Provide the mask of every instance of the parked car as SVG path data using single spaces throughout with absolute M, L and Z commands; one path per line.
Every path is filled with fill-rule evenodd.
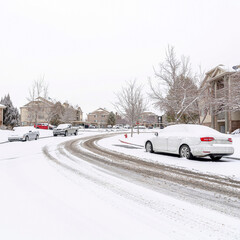
M 146 127 L 141 125 L 139 126 L 135 126 L 134 129 L 146 129 Z
M 74 127 L 70 124 L 61 124 L 59 125 L 55 128 L 53 130 L 53 136 L 62 135 L 66 136 L 69 135 L 73 135 L 71 134 L 77 135 L 78 131 L 78 128 L 76 127 Z
M 123 125 L 121 124 L 117 124 L 112 127 L 114 129 L 122 129 L 123 127 Z
M 16 141 L 25 141 L 34 140 L 38 140 L 40 135 L 38 131 L 33 128 L 21 127 L 16 127 L 18 128 L 14 128 L 13 132 L 9 135 L 8 140 L 9 142 Z
M 55 126 L 52 125 L 47 123 L 39 123 L 35 125 L 34 124 L 34 128 L 41 129 L 48 129 L 52 130 Z
M 235 135 L 240 134 L 240 128 L 239 128 L 235 130 L 231 133 L 231 134 Z
M 222 156 L 230 155 L 234 153 L 234 149 L 232 146 L 232 138 L 213 129 L 205 126 L 189 124 L 180 124 L 178 125 L 173 125 L 167 127 L 155 134 L 155 136 L 149 139 L 145 143 L 145 148 L 147 152 L 161 152 L 168 153 L 177 154 L 188 159 L 195 157 L 200 157 L 209 156 L 213 160 L 220 160 Z

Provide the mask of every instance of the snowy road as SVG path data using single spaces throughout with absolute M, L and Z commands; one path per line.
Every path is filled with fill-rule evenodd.
M 73 140 L 60 144 L 57 151 L 61 154 L 68 157 L 73 155 L 78 158 L 74 159 L 72 156 L 72 160 L 76 162 L 76 168 L 72 168 L 73 172 L 77 169 L 78 159 L 83 159 L 90 163 L 102 171 L 108 171 L 117 177 L 125 180 L 148 188 L 149 189 L 169 195 L 196 203 L 198 203 L 206 207 L 210 207 L 217 210 L 240 218 L 240 211 L 238 211 L 240 207 L 240 181 L 214 175 L 193 172 L 182 168 L 166 166 L 167 165 L 147 162 L 138 158 L 132 157 L 127 155 L 119 154 L 115 152 L 101 148 L 94 143 L 103 138 L 103 136 L 99 136 L 97 137 L 92 137 L 81 140 Z M 69 169 L 71 168 L 71 164 L 61 162 L 51 156 L 45 146 L 44 153 L 55 162 Z M 95 179 L 94 174 L 91 176 L 85 176 L 94 181 L 99 183 L 103 182 L 99 179 Z M 81 143 L 82 148 L 78 148 Z M 107 181 L 102 184 L 106 185 Z M 84 149 L 88 149 L 87 153 Z
M 239 181 L 209 174 L 194 173 L 185 169 L 147 162 L 130 156 L 117 154 L 113 151 L 102 150 L 95 144 L 103 135 L 91 133 L 85 133 L 81 136 L 76 137 L 43 139 L 38 142 L 17 143 L 1 145 L 0 150 L 3 154 L 0 157 L 0 189 L 3 194 L 0 200 L 0 239 L 7 239 L 192 239 L 239 239 L 240 233 L 239 225 L 240 221 L 240 185 Z

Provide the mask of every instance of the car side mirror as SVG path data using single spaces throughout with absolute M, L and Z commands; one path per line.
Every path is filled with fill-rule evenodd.
M 158 136 L 158 132 L 155 132 L 155 136 L 157 137 Z

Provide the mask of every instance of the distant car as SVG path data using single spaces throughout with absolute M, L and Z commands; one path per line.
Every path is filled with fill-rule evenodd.
M 240 128 L 239 128 L 235 130 L 231 133 L 231 134 L 235 135 L 240 134 Z
M 122 129 L 123 127 L 123 125 L 121 124 L 117 124 L 112 127 L 114 129 Z
M 53 136 L 63 135 L 65 136 L 70 135 L 72 134 L 77 135 L 78 131 L 78 128 L 76 127 L 74 127 L 70 124 L 61 124 L 59 125 L 55 128 L 53 130 Z
M 146 127 L 144 126 L 135 126 L 134 129 L 146 129 Z
M 47 123 L 37 123 L 39 124 L 35 124 L 34 127 L 34 128 L 41 129 L 48 129 L 52 130 L 55 126 L 52 125 Z
M 38 140 L 40 135 L 39 132 L 40 131 L 37 131 L 33 128 L 18 127 L 13 129 L 15 130 L 9 135 L 8 140 L 9 142 L 16 141 L 25 141 L 34 140 Z
M 147 152 L 161 152 L 168 153 L 177 154 L 188 159 L 192 159 L 194 157 L 200 157 L 209 156 L 213 160 L 220 160 L 222 156 L 230 155 L 234 153 L 234 149 L 232 146 L 232 138 L 213 129 L 205 126 L 189 124 L 180 124 L 167 127 L 155 134 L 155 137 L 148 139 L 145 143 L 145 148 Z

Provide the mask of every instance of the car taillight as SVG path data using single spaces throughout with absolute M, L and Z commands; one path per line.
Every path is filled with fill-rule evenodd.
M 232 138 L 228 138 L 228 141 L 231 142 L 232 142 Z
M 214 140 L 214 138 L 212 137 L 202 137 L 204 138 L 200 138 L 200 140 L 206 142 L 210 142 Z

